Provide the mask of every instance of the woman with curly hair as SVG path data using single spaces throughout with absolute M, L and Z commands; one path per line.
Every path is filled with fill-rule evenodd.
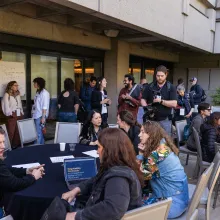
M 70 202 L 80 194 L 89 196 L 89 198 L 84 209 L 73 212 L 66 215 L 66 220 L 76 219 L 93 220 L 102 219 L 109 220 L 118 220 L 122 218 L 126 211 L 137 208 L 141 206 L 141 185 L 143 177 L 135 158 L 135 153 L 131 142 L 126 134 L 122 130 L 115 128 L 106 128 L 99 133 L 98 140 L 98 148 L 97 153 L 99 154 L 100 162 L 100 167 L 97 175 L 90 179 L 82 182 L 75 188 L 73 190 L 63 194 L 62 198 Z
M 21 100 L 20 93 L 18 89 L 18 83 L 15 81 L 10 81 L 7 85 L 4 96 L 3 97 L 1 102 L 2 108 L 2 110 L 7 119 L 6 127 L 7 127 L 8 134 L 12 148 L 16 148 L 16 147 L 20 146 L 20 140 L 19 133 L 17 125 L 17 120 L 19 120 L 23 119 L 24 112 L 23 111 Z
M 182 166 L 178 157 L 178 149 L 173 143 L 171 139 L 157 122 L 148 121 L 142 125 L 139 136 L 140 138 L 139 150 L 140 150 L 139 154 L 137 158 L 140 164 L 140 168 L 144 176 L 144 180 L 150 186 L 152 190 L 152 194 L 144 195 L 143 203 L 146 205 L 153 203 L 157 201 L 165 198 L 172 197 L 172 204 L 169 213 L 168 218 L 175 218 L 179 216 L 187 209 L 189 197 L 188 192 L 188 186 L 187 177 Z

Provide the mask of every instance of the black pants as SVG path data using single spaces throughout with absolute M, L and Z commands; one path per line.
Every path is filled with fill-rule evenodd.
M 107 123 L 108 115 L 107 113 L 103 113 L 105 114 L 101 114 L 102 119 L 102 123 Z

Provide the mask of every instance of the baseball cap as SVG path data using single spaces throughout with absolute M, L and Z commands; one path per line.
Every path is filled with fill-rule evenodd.
M 197 78 L 196 77 L 192 77 L 189 81 L 192 81 L 190 82 L 197 80 Z

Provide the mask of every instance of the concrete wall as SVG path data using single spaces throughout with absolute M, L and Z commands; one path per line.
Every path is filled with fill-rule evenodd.
M 123 83 L 124 77 L 124 75 L 128 73 L 129 63 L 129 44 L 125 42 L 119 41 L 118 41 L 114 39 L 112 41 L 112 50 L 105 53 L 105 60 L 104 71 L 105 77 L 107 81 L 107 85 L 108 97 L 110 97 L 112 101 L 112 105 L 109 108 L 109 115 L 108 119 L 109 123 L 116 123 L 116 119 L 118 102 L 118 95 L 122 87 L 123 88 L 124 87 Z
M 71 2 L 73 8 L 79 6 L 85 6 L 94 11 L 94 15 L 136 29 L 146 33 L 150 33 L 156 36 L 164 37 L 176 42 L 187 44 L 205 51 L 213 52 L 213 42 L 214 34 L 211 30 L 213 25 L 213 18 L 208 16 L 208 8 L 212 8 L 212 4 L 216 4 L 214 0 L 210 0 L 211 4 L 205 4 L 208 2 L 197 0 L 160 0 L 160 2 L 153 0 L 111 0 L 98 0 L 88 4 L 84 1 L 74 0 L 64 1 L 65 2 Z M 61 4 L 61 2 L 57 0 L 50 0 L 56 2 Z
M 109 38 L 104 36 L 98 35 L 90 32 L 75 28 L 48 22 L 34 19 L 8 12 L 0 11 L 0 32 L 3 32 L 32 37 L 60 42 L 64 42 L 66 43 L 84 46 L 101 49 L 107 50 L 111 49 L 111 43 Z
M 214 53 L 220 53 L 220 22 L 216 22 L 216 29 L 215 38 Z
M 198 84 L 202 86 L 208 96 L 208 97 L 206 101 L 212 103 L 212 99 L 210 96 L 214 93 L 215 93 L 216 88 L 220 87 L 220 55 L 204 55 L 199 56 L 195 54 L 185 54 L 181 56 L 180 57 L 180 62 L 175 64 L 174 72 L 173 76 L 174 82 L 175 84 L 177 80 L 180 77 L 184 79 L 185 84 L 186 88 L 188 84 L 188 88 L 189 90 L 191 86 L 188 80 L 194 76 L 198 78 Z

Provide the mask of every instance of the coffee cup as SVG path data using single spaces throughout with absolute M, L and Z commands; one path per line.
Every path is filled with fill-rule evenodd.
M 60 151 L 65 151 L 65 147 L 66 143 L 60 143 Z

